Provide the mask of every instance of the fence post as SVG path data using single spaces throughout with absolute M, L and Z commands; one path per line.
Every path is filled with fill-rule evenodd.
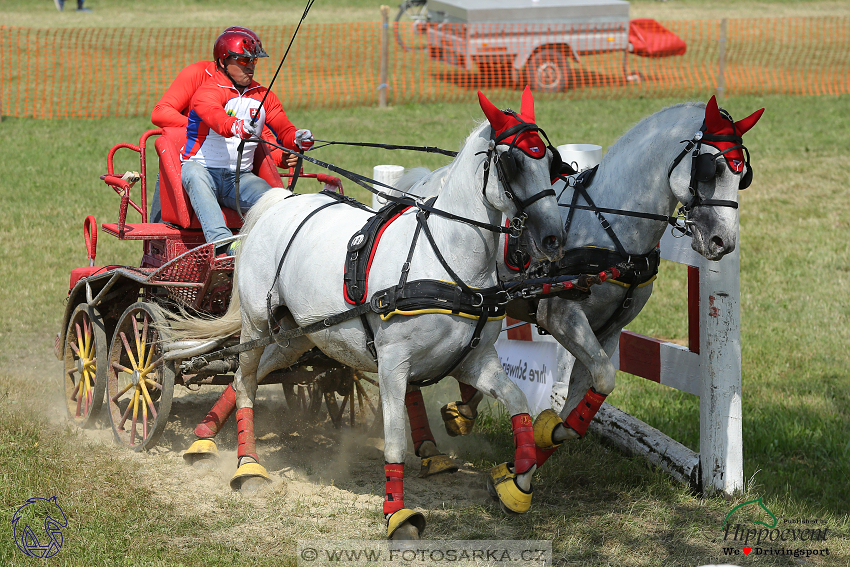
M 727 31 L 727 27 L 728 19 L 722 18 L 720 26 L 720 31 L 718 40 L 719 46 L 718 71 L 716 94 L 718 98 L 722 98 L 725 90 L 725 77 L 726 55 Z
M 388 31 L 389 23 L 389 6 L 382 4 L 381 9 L 382 25 L 381 34 L 380 69 L 380 84 L 378 88 L 379 94 L 379 107 L 383 108 L 387 107 L 388 93 L 388 52 L 389 36 Z
M 718 491 L 728 495 L 744 490 L 742 425 L 740 311 L 740 240 L 735 250 L 716 262 L 705 261 L 699 270 L 700 368 L 702 382 L 700 400 L 700 459 L 703 491 L 708 492 Z

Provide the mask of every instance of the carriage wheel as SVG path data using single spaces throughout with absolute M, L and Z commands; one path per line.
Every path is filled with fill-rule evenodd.
M 372 433 L 382 420 L 382 413 L 380 397 L 377 381 L 356 370 L 346 369 L 348 376 L 344 383 L 342 391 L 337 391 L 337 395 L 342 395 L 342 399 L 339 403 L 335 422 L 346 423 L 353 428 L 361 429 Z
M 102 318 L 97 309 L 84 303 L 77 306 L 70 319 L 66 332 L 62 383 L 68 414 L 75 423 L 83 427 L 91 426 L 97 418 L 104 396 L 106 385 L 108 344 Z
M 428 43 L 426 30 L 429 19 L 426 0 L 405 0 L 401 3 L 393 26 L 396 43 L 405 51 L 417 51 L 427 49 Z
M 107 398 L 112 428 L 117 441 L 137 451 L 146 450 L 152 448 L 166 427 L 172 400 L 175 374 L 174 363 L 165 361 L 162 357 L 162 348 L 159 329 L 167 325 L 160 315 L 146 303 L 139 302 L 130 306 L 121 316 L 113 337 L 109 355 L 109 370 L 107 384 Z

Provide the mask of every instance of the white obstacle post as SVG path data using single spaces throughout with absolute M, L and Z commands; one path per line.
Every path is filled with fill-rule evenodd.
M 691 250 L 689 238 L 673 238 L 668 232 L 661 242 L 661 255 L 664 259 L 688 265 L 689 325 L 689 348 L 665 342 L 624 330 L 612 362 L 621 370 L 693 394 L 700 396 L 700 453 L 696 453 L 651 427 L 608 404 L 604 404 L 591 428 L 630 454 L 642 454 L 675 477 L 707 492 L 718 491 L 728 495 L 744 489 L 742 437 L 740 320 L 740 257 L 737 249 L 717 262 L 707 260 Z
M 394 187 L 404 173 L 404 167 L 397 165 L 378 165 L 373 167 L 373 178 L 374 180 Z M 372 204 L 372 208 L 377 210 L 387 204 L 387 200 L 373 193 Z M 387 194 L 396 194 L 400 196 L 400 194 L 388 188 L 380 186 L 374 188 Z

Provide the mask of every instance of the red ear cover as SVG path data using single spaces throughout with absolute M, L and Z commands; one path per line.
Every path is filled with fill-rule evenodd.
M 739 135 L 742 135 L 748 131 L 756 124 L 763 114 L 765 110 L 763 107 L 762 109 L 758 110 L 749 116 L 739 121 L 735 122 L 735 126 L 738 131 Z
M 706 105 L 705 114 L 706 134 L 713 135 L 734 135 L 741 136 L 753 127 L 764 113 L 764 109 L 760 109 L 749 116 L 733 124 L 720 113 L 715 96 L 712 96 Z M 738 149 L 731 151 L 724 155 L 728 165 L 734 171 L 739 172 L 743 171 L 744 156 L 742 150 Z M 722 141 L 718 142 L 708 140 L 707 143 L 722 151 L 735 145 L 734 143 Z
M 479 103 L 484 113 L 494 130 L 494 136 L 497 137 L 509 128 L 521 123 L 514 116 L 504 113 L 493 105 L 479 90 L 478 92 Z M 536 130 L 528 130 L 500 142 L 506 144 L 512 144 L 529 156 L 535 159 L 540 159 L 546 155 L 546 147 Z M 524 122 L 534 124 L 534 109 L 533 96 L 530 89 L 527 85 L 523 93 L 521 103 L 521 110 L 518 116 Z
M 532 93 L 529 86 L 527 84 L 522 94 L 521 105 L 521 109 L 520 114 L 523 119 L 529 122 L 534 122 L 534 102 Z

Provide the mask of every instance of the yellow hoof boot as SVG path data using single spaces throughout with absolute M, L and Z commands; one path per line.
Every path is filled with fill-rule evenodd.
M 423 514 L 406 508 L 402 508 L 392 514 L 388 520 L 387 533 L 387 539 L 394 540 L 418 540 L 425 529 L 426 523 L 425 518 Z
M 487 487 L 488 491 L 493 498 L 499 501 L 503 510 L 509 513 L 518 514 L 527 512 L 530 507 L 533 492 L 524 492 L 516 483 L 516 474 L 510 471 L 508 463 L 504 463 L 493 468 L 488 472 Z
M 459 436 L 464 436 L 470 434 L 474 425 L 477 413 L 470 418 L 465 416 L 458 411 L 458 402 L 451 402 L 441 408 L 441 413 L 447 433 L 452 437 Z
M 422 458 L 419 477 L 422 478 L 445 472 L 457 472 L 459 468 L 457 464 L 447 455 L 443 454 L 440 454 L 429 457 Z
M 197 439 L 183 455 L 184 460 L 188 465 L 193 465 L 197 462 L 205 460 L 213 460 L 217 459 L 219 455 L 215 441 L 208 439 Z
M 230 481 L 230 485 L 233 490 L 241 490 L 247 484 L 255 485 L 256 481 L 270 483 L 271 480 L 265 468 L 258 463 L 248 462 L 239 467 Z
M 546 409 L 538 415 L 534 422 L 533 426 L 534 440 L 537 447 L 546 450 L 556 449 L 561 444 L 553 442 L 553 434 L 558 425 L 562 425 L 562 421 L 558 414 L 552 409 Z

